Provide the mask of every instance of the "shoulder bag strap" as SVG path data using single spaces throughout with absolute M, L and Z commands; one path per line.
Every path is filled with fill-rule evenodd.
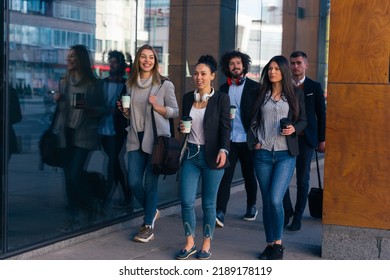
M 155 145 L 157 142 L 157 132 L 155 119 L 154 114 L 153 106 L 151 106 L 152 122 L 153 127 L 154 141 Z

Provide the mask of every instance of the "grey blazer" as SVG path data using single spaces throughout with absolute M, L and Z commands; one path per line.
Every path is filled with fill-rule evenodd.
M 155 95 L 157 98 L 157 103 L 165 106 L 167 113 L 165 116 L 153 111 L 156 123 L 157 135 L 160 136 L 170 136 L 170 127 L 169 118 L 175 118 L 179 115 L 179 110 L 175 94 L 174 84 L 168 80 L 166 80 L 160 85 L 153 84 L 150 95 Z M 153 143 L 154 139 L 152 122 L 151 111 L 152 106 L 148 103 L 146 108 L 145 125 L 144 135 L 143 137 L 142 144 L 140 144 L 137 132 L 134 126 L 131 125 L 133 119 L 135 119 L 135 115 L 134 110 L 131 110 L 133 99 L 131 99 L 130 112 L 130 124 L 128 129 L 126 148 L 127 151 L 132 151 L 137 150 L 141 147 L 145 153 L 151 154 L 153 149 Z M 128 88 L 128 94 L 131 95 L 135 88 Z

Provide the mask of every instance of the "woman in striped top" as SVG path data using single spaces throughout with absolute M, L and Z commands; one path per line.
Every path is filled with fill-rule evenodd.
M 252 125 L 248 137 L 248 144 L 250 149 L 254 149 L 254 161 L 255 171 L 262 195 L 263 209 L 263 221 L 267 245 L 264 251 L 260 254 L 259 259 L 283 259 L 282 237 L 284 220 L 283 197 L 288 187 L 294 171 L 296 158 L 299 152 L 298 141 L 298 134 L 302 132 L 306 125 L 306 119 L 303 93 L 298 89 L 294 89 L 288 60 L 282 56 L 275 56 L 266 65 L 262 76 L 262 84 L 252 111 Z M 283 128 L 280 124 L 282 118 L 288 118 L 290 123 Z

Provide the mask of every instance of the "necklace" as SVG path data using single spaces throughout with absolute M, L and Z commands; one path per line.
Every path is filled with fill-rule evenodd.
M 281 91 L 277 93 L 271 93 L 271 98 L 275 101 L 279 101 L 281 98 L 282 91 Z

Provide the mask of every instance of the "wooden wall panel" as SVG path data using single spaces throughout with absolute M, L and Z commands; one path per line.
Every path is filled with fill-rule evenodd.
M 330 55 L 328 77 L 330 82 L 335 81 L 339 82 L 362 83 L 389 83 L 390 43 L 390 1 L 374 0 L 353 0 L 343 1 L 331 1 L 330 22 L 330 26 L 329 57 Z
M 329 84 L 328 91 L 326 141 L 326 148 L 324 176 L 324 198 L 323 223 L 328 224 L 385 229 L 390 229 L 390 121 L 390 85 Z

